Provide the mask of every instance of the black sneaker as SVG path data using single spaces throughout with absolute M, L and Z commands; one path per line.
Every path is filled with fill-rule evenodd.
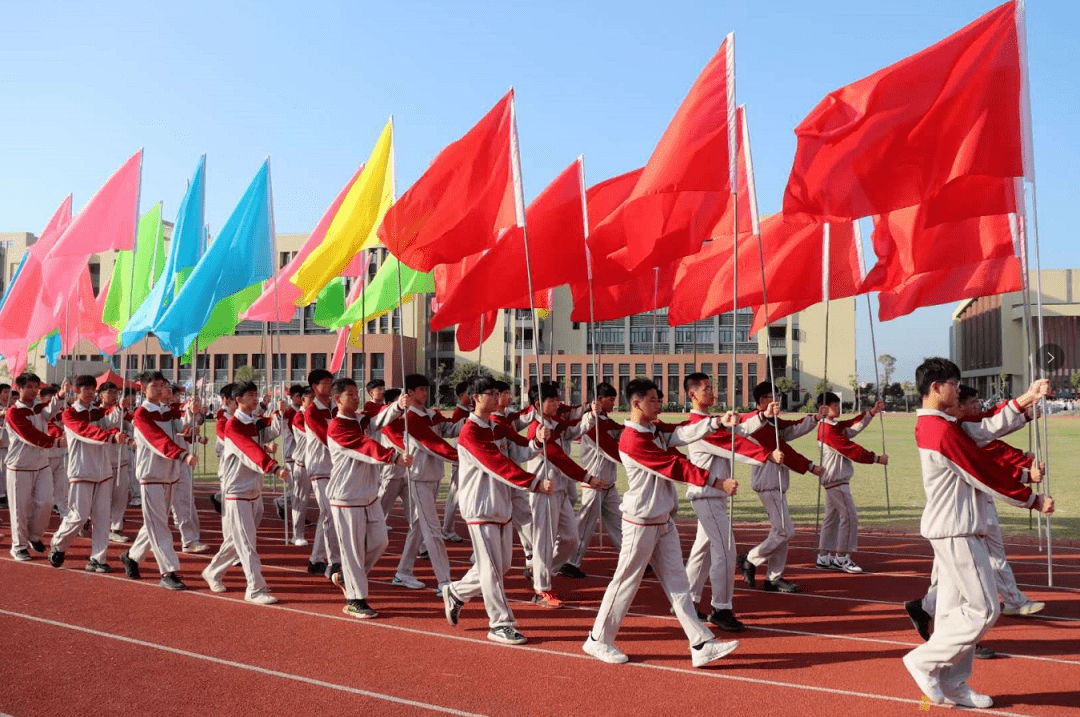
M 974 651 L 974 657 L 978 659 L 991 659 L 996 657 L 997 655 L 996 651 L 991 648 L 981 645 L 976 645 Z
M 442 586 L 442 594 L 444 603 L 445 615 L 449 624 L 453 626 L 457 626 L 459 619 L 459 615 L 464 603 L 453 594 L 449 584 Z
M 179 579 L 175 572 L 162 575 L 159 585 L 164 588 L 175 591 L 186 590 L 187 586 Z
M 113 572 L 113 568 L 106 563 L 92 559 L 89 559 L 84 569 L 89 572 L 99 573 L 101 574 Z
M 430 556 L 428 551 L 424 551 L 424 552 L 419 553 L 418 558 L 422 560 L 425 560 L 430 561 Z
M 62 566 L 65 560 L 65 553 L 53 548 L 48 555 L 48 561 L 54 568 L 58 568 Z
M 533 571 L 530 564 L 527 563 L 524 567 L 523 571 L 523 575 L 530 587 L 533 585 Z
M 139 579 L 141 578 L 139 567 L 137 562 L 130 558 L 129 553 L 126 551 L 120 555 L 119 558 L 125 569 L 126 575 L 132 579 Z
M 343 609 L 343 613 L 360 619 L 368 619 L 378 617 L 378 612 L 371 608 L 363 598 L 357 600 L 349 600 Z
M 14 558 L 16 561 L 23 562 L 31 561 L 32 559 L 28 551 L 24 548 L 25 549 L 20 549 L 15 552 Z
M 277 514 L 280 520 L 285 521 L 285 507 L 283 503 L 277 503 L 275 500 L 275 505 Z
M 751 588 L 756 588 L 756 566 L 747 560 L 747 554 L 742 554 L 737 557 L 737 564 L 742 574 L 745 584 Z
M 218 514 L 222 514 L 222 504 L 221 499 L 216 493 L 210 494 L 210 500 L 215 510 Z
M 745 625 L 736 618 L 731 609 L 714 609 L 707 619 L 709 623 L 714 625 L 727 632 L 741 632 L 745 630 Z
M 307 570 L 308 574 L 315 575 L 324 575 L 327 568 L 327 563 L 322 561 L 314 562 L 309 561 Z
M 651 564 L 647 564 L 645 569 L 644 574 L 649 575 L 654 574 L 654 572 L 653 568 Z
M 40 540 L 36 541 L 29 541 L 30 546 L 35 552 L 40 553 L 46 553 L 46 545 Z
M 342 570 L 341 563 L 332 563 L 329 567 L 325 572 L 326 576 L 333 582 L 334 582 L 333 578 L 335 574 L 340 574 Z
M 904 603 L 905 609 L 920 637 L 925 641 L 930 639 L 930 623 L 932 619 L 930 615 L 922 608 L 921 600 L 912 600 Z
M 579 567 L 566 562 L 560 569 L 560 574 L 566 577 L 574 579 L 580 579 L 588 577 Z
M 763 590 L 767 592 L 800 593 L 799 586 L 786 580 L 782 576 L 774 580 L 770 580 L 766 579 L 763 583 Z
M 501 626 L 490 630 L 487 636 L 489 640 L 502 644 L 518 645 L 523 644 L 527 641 L 526 637 L 511 626 Z
M 0 508 L 6 509 L 9 508 L 8 498 L 5 494 L 4 496 L 0 496 Z

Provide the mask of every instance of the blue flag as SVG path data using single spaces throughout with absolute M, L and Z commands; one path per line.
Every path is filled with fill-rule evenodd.
M 172 301 L 176 293 L 178 275 L 198 263 L 203 244 L 205 203 L 205 154 L 200 160 L 191 182 L 181 204 L 170 242 L 169 253 L 160 279 L 155 283 L 147 297 L 134 313 L 128 323 L 120 333 L 119 348 L 123 349 L 139 341 L 154 327 Z
M 62 350 L 62 343 L 60 333 L 54 332 L 47 337 L 44 351 L 47 361 L 51 367 L 56 365 Z
M 164 349 L 178 356 L 183 356 L 210 318 L 215 306 L 222 300 L 272 276 L 274 247 L 269 165 L 268 159 L 256 175 L 219 234 L 209 246 L 172 302 L 152 329 Z

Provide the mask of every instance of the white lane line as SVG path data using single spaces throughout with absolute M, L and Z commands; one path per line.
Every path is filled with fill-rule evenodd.
M 220 665 L 343 692 L 436 712 L 467 717 L 483 717 L 477 713 L 469 712 L 433 704 L 416 701 L 385 694 L 311 678 L 202 654 L 160 644 L 30 615 L 12 611 L 0 609 L 0 614 L 109 639 Z

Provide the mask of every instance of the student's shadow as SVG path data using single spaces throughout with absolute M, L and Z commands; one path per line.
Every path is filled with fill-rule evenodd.
M 995 694 L 991 693 L 995 709 L 1003 707 L 1021 707 L 1041 705 L 1052 706 L 1060 706 L 1076 708 L 1080 702 L 1080 692 L 1074 691 L 1045 692 L 1039 691 L 1021 695 Z

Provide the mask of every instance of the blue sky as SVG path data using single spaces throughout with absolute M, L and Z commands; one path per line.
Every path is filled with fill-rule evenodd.
M 974 0 L 910 0 L 899 2 L 772 0 L 765 2 L 420 2 L 195 2 L 181 3 L 5 3 L 0 12 L 5 38 L 0 72 L 0 230 L 40 231 L 64 195 L 74 191 L 76 208 L 139 146 L 146 147 L 142 208 L 163 199 L 166 217 L 173 216 L 200 153 L 208 153 L 208 221 L 216 232 L 267 154 L 271 157 L 278 232 L 308 232 L 359 163 L 363 162 L 388 115 L 395 114 L 399 193 L 417 178 L 436 152 L 475 122 L 512 84 L 517 91 L 525 193 L 529 199 L 581 152 L 590 183 L 643 164 L 694 78 L 730 30 L 736 33 L 737 99 L 748 107 L 760 207 L 763 213 L 778 211 L 796 145 L 792 130 L 825 94 L 941 39 L 995 6 Z M 1080 57 L 1074 31 L 1080 24 L 1080 2 L 1034 0 L 1028 6 L 1028 32 L 1043 265 L 1047 268 L 1080 267 L 1079 251 L 1067 213 L 1076 200 L 1074 170 L 1080 151 L 1075 127 L 1080 108 Z M 922 356 L 946 352 L 950 307 L 928 308 L 878 327 L 878 350 L 898 356 L 897 380 L 910 379 Z M 864 379 L 873 376 L 864 300 L 859 298 L 859 368 Z

